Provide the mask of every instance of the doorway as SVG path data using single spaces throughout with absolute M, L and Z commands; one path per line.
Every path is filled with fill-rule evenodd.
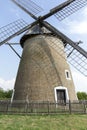
M 66 95 L 65 90 L 60 90 L 62 89 L 58 90 L 57 88 L 56 92 L 57 98 L 57 103 L 60 104 L 65 104 L 66 102 Z
M 54 88 L 55 98 L 56 103 L 61 104 L 67 104 L 65 103 L 69 101 L 69 97 L 67 88 L 62 86 L 59 86 Z

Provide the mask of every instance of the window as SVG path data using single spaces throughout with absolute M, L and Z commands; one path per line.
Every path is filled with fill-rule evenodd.
M 71 76 L 69 70 L 65 70 L 65 73 L 66 79 L 71 80 Z

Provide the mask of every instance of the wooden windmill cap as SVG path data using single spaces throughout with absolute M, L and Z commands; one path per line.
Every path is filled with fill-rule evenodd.
M 21 38 L 20 43 L 23 48 L 24 44 L 24 43 L 27 39 L 36 35 L 40 35 L 41 33 L 41 35 L 46 34 L 52 34 L 52 32 L 51 32 L 47 29 L 45 27 L 41 27 L 39 24 L 34 26 L 25 33 L 27 34 L 23 34 L 25 35 Z

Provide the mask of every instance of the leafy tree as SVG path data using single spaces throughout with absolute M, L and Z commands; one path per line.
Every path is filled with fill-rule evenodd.
M 0 99 L 1 99 L 5 98 L 5 94 L 3 89 L 0 88 Z
M 5 97 L 7 98 L 11 98 L 12 94 L 12 90 L 9 90 L 5 92 Z
M 0 90 L 0 99 L 10 99 L 12 95 L 12 90 L 4 91 L 1 87 Z
M 77 96 L 79 100 L 87 100 L 87 93 L 85 92 L 77 92 Z

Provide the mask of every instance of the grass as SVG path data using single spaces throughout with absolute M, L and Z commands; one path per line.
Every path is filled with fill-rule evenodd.
M 51 115 L 45 116 L 47 115 L 39 116 L 28 116 L 24 115 L 26 116 L 18 115 L 0 115 L 0 130 L 87 130 L 87 115 Z

